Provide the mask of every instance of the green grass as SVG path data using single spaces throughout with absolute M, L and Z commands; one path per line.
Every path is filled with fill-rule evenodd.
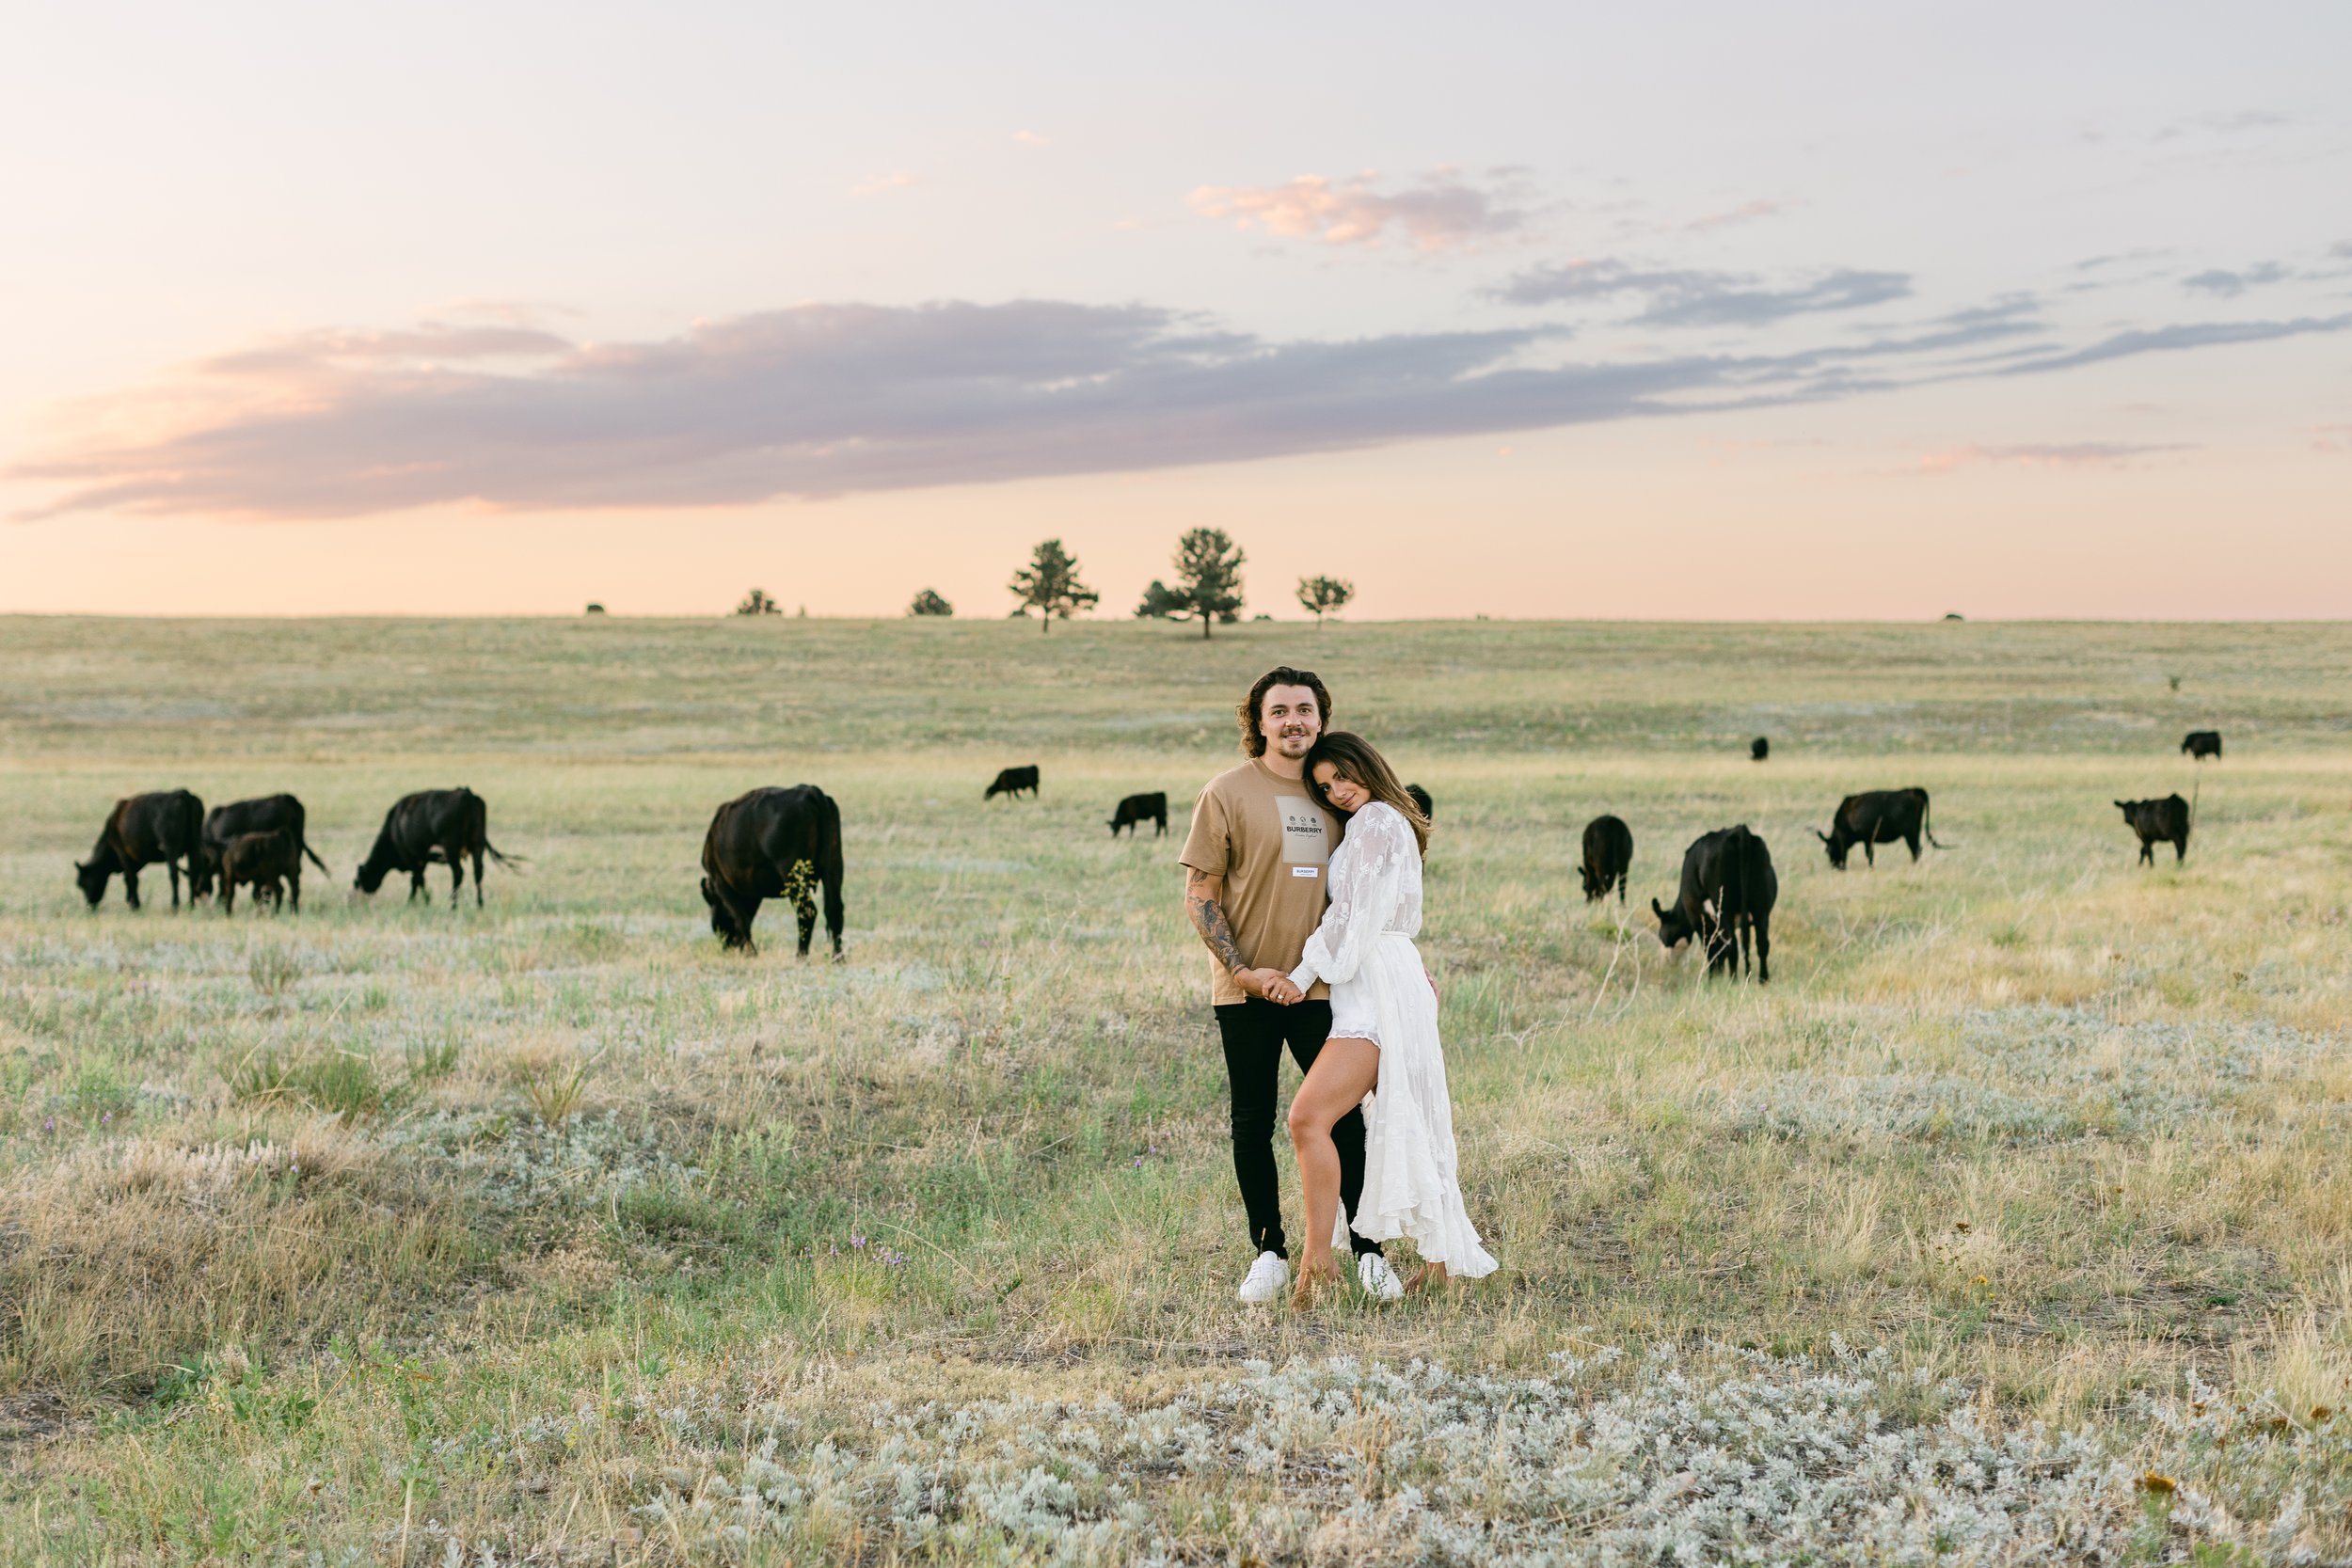
M 2198 1387 L 2261 1417 L 2283 1471 L 2217 1447 L 2181 1476 L 2259 1521 L 2314 1473 L 2305 1539 L 2352 1551 L 2341 1455 L 2352 1369 L 2352 627 L 1237 626 L 1209 643 L 1160 626 L 598 621 L 0 624 L 0 1563 L 445 1552 L 731 1559 L 741 1552 L 686 1505 L 756 1422 L 859 1447 L 873 1401 L 1176 1397 L 1243 1367 L 1338 1355 L 1530 1375 L 1593 1345 L 1826 1358 L 1837 1340 L 1968 1385 L 1986 1421 L 2073 1426 L 2151 1466 L 2164 1438 L 2142 1406 Z M 1163 787 L 1180 801 L 1233 755 L 1232 701 L 1279 658 L 1323 671 L 1339 710 L 1438 797 L 1424 948 L 1438 976 L 1470 1202 L 1505 1269 L 1475 1291 L 1384 1313 L 1345 1298 L 1303 1319 L 1231 1301 L 1246 1255 L 1224 1136 L 1223 1074 L 1168 840 L 1111 840 L 1103 823 L 1120 794 Z M 82 907 L 70 872 L 118 795 L 184 784 L 212 801 L 293 789 L 326 862 L 298 916 Z M 787 909 L 767 910 L 755 959 L 721 954 L 695 890 L 700 835 L 715 804 L 753 785 L 810 781 L 841 801 L 848 852 L 848 963 L 795 962 Z M 1682 845 L 1734 819 L 1767 837 L 1782 876 L 1772 988 L 1709 986 L 1656 947 L 1644 900 L 1670 895 Z M 490 869 L 487 909 L 350 895 L 351 868 L 399 793 L 462 782 L 489 800 L 491 837 L 529 870 Z M 1944 850 L 1834 874 L 1809 833 L 1851 788 L 1929 786 Z M 1175 1489 L 1148 1506 L 1205 1557 L 1287 1551 L 1215 1492 Z M 2142 871 L 2112 801 L 2178 789 L 2200 800 L 2188 862 Z M 1586 906 L 1574 875 L 1582 822 L 1609 810 L 1637 835 L 1633 903 Z M 800 1526 L 777 1552 L 1021 1556 L 1028 1545 L 926 1547 L 863 1514 Z M 996 767 L 1039 762 L 1041 801 L 980 801 Z M 2224 730 L 2230 757 L 2197 771 L 2173 750 L 2184 730 Z

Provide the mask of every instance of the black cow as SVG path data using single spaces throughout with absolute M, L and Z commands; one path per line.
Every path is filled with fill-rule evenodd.
M 1165 791 L 1130 795 L 1120 801 L 1108 825 L 1115 838 L 1123 828 L 1135 828 L 1146 821 L 1156 821 L 1155 836 L 1166 836 L 1168 809 Z
M 230 841 L 246 833 L 288 831 L 301 854 L 325 874 L 329 870 L 307 842 L 307 813 L 297 797 L 283 793 L 215 806 L 205 815 L 201 837 L 201 865 L 191 869 L 194 897 L 208 896 L 222 863 L 222 853 Z M 298 886 L 294 905 L 298 911 Z
M 1404 787 L 1406 792 L 1419 809 L 1425 821 L 1434 821 L 1434 807 L 1432 798 L 1427 790 L 1420 784 L 1407 783 Z
M 122 874 L 127 903 L 134 911 L 141 907 L 137 882 L 138 870 L 151 863 L 164 863 L 169 874 L 174 910 L 180 907 L 181 859 L 187 860 L 191 896 L 195 894 L 204 807 L 199 797 L 183 789 L 138 795 L 118 801 L 102 829 L 90 860 L 76 863 L 76 879 L 89 906 L 95 909 L 102 901 L 111 876 Z
M 447 863 L 453 874 L 452 906 L 454 911 L 464 879 L 463 857 L 471 856 L 479 908 L 483 905 L 484 854 L 505 865 L 520 864 L 520 859 L 503 856 L 486 838 L 486 802 L 466 786 L 453 789 L 422 791 L 405 796 L 389 811 L 373 847 L 358 869 L 355 886 L 362 893 L 373 895 L 391 872 L 406 872 L 411 878 L 410 900 L 431 897 L 424 882 L 425 868 L 435 863 Z
M 2217 759 L 2223 755 L 2222 739 L 2219 732 L 2207 730 L 2188 733 L 2182 741 L 2180 750 L 2197 761 L 2209 756 Z
M 302 854 L 300 841 L 287 829 L 242 833 L 223 846 L 218 859 L 223 915 L 232 915 L 236 888 L 241 884 L 251 885 L 256 908 L 267 903 L 275 908 L 284 908 L 289 883 L 293 891 L 292 907 L 298 913 Z
M 2140 840 L 2139 862 L 2153 864 L 2153 844 L 2169 841 L 2176 848 L 2176 864 L 2185 860 L 2191 824 L 2190 804 L 2175 793 L 2164 799 L 2114 802 Z
M 1604 815 L 1594 819 L 1583 829 L 1581 876 L 1584 894 L 1588 903 L 1605 897 L 1613 883 L 1621 902 L 1625 902 L 1634 839 L 1625 822 L 1613 815 Z
M 1915 863 L 1920 858 L 1920 838 L 1940 848 L 1930 829 L 1930 794 L 1923 788 L 1914 787 L 1904 789 L 1868 792 L 1845 797 L 1834 815 L 1832 832 L 1816 834 L 1824 842 L 1832 867 L 1845 870 L 1851 847 L 1859 843 L 1866 850 L 1866 863 L 1874 867 L 1874 845 L 1904 841 Z
M 808 955 L 818 912 L 816 891 L 821 883 L 824 914 L 835 962 L 842 958 L 843 872 L 840 818 L 837 804 L 818 786 L 805 785 L 756 788 L 719 807 L 710 824 L 703 848 L 701 892 L 709 908 L 712 931 L 722 936 L 724 947 L 756 952 L 751 929 L 764 899 L 781 896 L 792 899 L 799 921 L 799 956 Z
M 1040 773 L 1037 765 L 1003 768 L 984 793 L 984 800 L 992 800 L 1000 794 L 1016 797 L 1025 789 L 1037 798 L 1040 788 Z
M 1686 849 L 1677 907 L 1669 911 L 1652 900 L 1661 943 L 1672 950 L 1695 936 L 1706 949 L 1709 977 L 1720 971 L 1736 978 L 1747 955 L 1746 932 L 1753 929 L 1756 974 L 1760 983 L 1769 983 L 1770 917 L 1777 896 L 1777 879 L 1765 842 L 1742 824 L 1705 833 Z
M 1767 760 L 1770 751 L 1770 743 L 1768 737 L 1758 736 L 1752 741 L 1751 750 L 1751 760 L 1758 762 Z

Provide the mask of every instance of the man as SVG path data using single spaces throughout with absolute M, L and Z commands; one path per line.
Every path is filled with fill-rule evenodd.
M 1281 1055 L 1285 1045 L 1303 1073 L 1312 1066 L 1332 1024 L 1327 989 L 1320 980 L 1305 994 L 1287 978 L 1327 907 L 1326 870 L 1338 826 L 1303 778 L 1304 761 L 1328 717 L 1328 693 L 1313 673 L 1282 666 L 1262 675 L 1237 708 L 1246 762 L 1210 781 L 1199 795 L 1184 851 L 1186 913 L 1211 954 L 1212 998 L 1228 1068 L 1234 1164 L 1256 1257 L 1237 1293 L 1244 1302 L 1273 1302 L 1284 1291 L 1290 1275 L 1273 1145 Z M 1352 1216 L 1364 1181 L 1364 1126 L 1358 1109 L 1332 1127 L 1332 1138 L 1340 1157 L 1343 1214 Z M 1404 1289 L 1376 1243 L 1350 1232 L 1360 1285 L 1378 1300 L 1395 1300 Z

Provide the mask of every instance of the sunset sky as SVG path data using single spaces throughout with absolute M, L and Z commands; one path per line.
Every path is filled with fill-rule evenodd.
M 721 612 L 752 583 L 813 614 L 893 614 L 929 585 L 968 615 L 1003 615 L 1006 579 L 1037 539 L 1057 534 L 1121 618 L 1189 526 L 1223 526 L 1248 548 L 1249 610 L 1297 615 L 1291 586 L 1311 571 L 1354 578 L 1361 617 L 2352 616 L 2352 8 L 2341 4 L 1292 6 L 246 5 L 226 4 L 10 7 L 0 88 L 0 610 L 167 613 Z

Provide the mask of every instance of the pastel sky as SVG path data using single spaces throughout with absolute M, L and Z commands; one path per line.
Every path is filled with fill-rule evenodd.
M 2352 8 L 2341 4 L 1866 4 L 781 7 L 762 4 L 173 5 L 9 7 L 0 81 L 0 610 L 155 613 L 720 612 L 753 583 L 814 614 L 894 614 L 923 586 L 990 617 L 1031 543 L 1058 535 L 1122 617 L 1189 526 L 1223 526 L 1248 550 L 1248 607 L 1287 615 L 1301 574 L 1352 578 L 1361 616 L 1902 617 L 1934 616 L 2346 617 L 2352 608 Z

